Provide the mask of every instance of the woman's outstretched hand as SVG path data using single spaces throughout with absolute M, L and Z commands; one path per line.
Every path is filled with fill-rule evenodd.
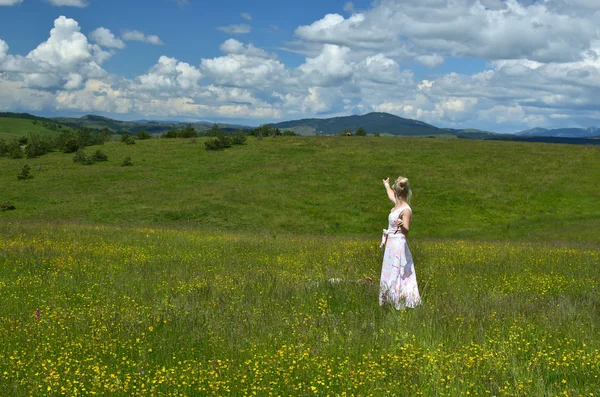
M 389 176 L 388 178 L 383 180 L 383 184 L 385 185 L 389 185 Z

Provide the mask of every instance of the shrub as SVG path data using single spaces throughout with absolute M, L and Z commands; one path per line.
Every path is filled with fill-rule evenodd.
M 15 139 L 8 145 L 8 153 L 10 158 L 15 159 L 20 159 L 24 157 L 25 155 L 24 150 L 24 146 L 22 146 L 19 140 Z
M 121 164 L 121 166 L 133 166 L 133 164 L 131 160 L 131 156 L 130 158 L 129 156 L 125 158 Z
M 91 158 L 94 162 L 107 161 L 108 161 L 108 157 L 105 153 L 100 150 L 97 150 L 91 157 Z
M 84 165 L 90 165 L 94 163 L 94 162 L 93 158 L 88 156 L 81 150 L 78 150 L 73 157 L 73 162 L 78 163 L 80 163 Z
M 196 137 L 199 135 L 198 134 L 191 124 L 188 124 L 184 130 L 179 131 L 178 137 L 183 138 L 191 138 Z
M 296 133 L 294 131 L 290 130 L 286 130 L 283 132 L 283 136 L 296 136 Z
M 147 131 L 143 130 L 139 131 L 138 131 L 135 136 L 137 140 L 146 140 L 151 138 L 151 136 Z
M 0 211 L 2 211 L 15 210 L 16 208 L 14 204 L 10 201 L 8 200 L 1 203 L 0 204 Z
M 48 138 L 42 138 L 37 135 L 32 135 L 29 140 L 29 143 L 26 145 L 25 150 L 26 156 L 29 158 L 34 158 L 45 154 L 53 150 L 55 146 L 55 142 Z
M 94 130 L 84 127 L 83 127 L 75 131 L 65 131 L 56 139 L 55 147 L 57 148 L 65 153 L 73 153 L 87 146 L 99 145 L 103 144 L 110 136 L 110 130 L 104 130 L 100 131 Z
M 231 135 L 232 143 L 235 145 L 240 145 L 245 144 L 247 139 L 246 134 L 242 131 L 238 131 Z
M 121 142 L 123 142 L 129 145 L 135 144 L 136 142 L 135 138 L 130 134 L 128 133 L 123 133 L 121 137 Z
M 211 140 L 204 142 L 205 146 L 205 149 L 208 151 L 221 150 L 225 148 L 220 144 L 219 140 L 215 139 L 213 140 Z
M 30 166 L 27 164 L 25 164 L 21 171 L 17 176 L 19 180 L 32 179 L 34 176 L 30 174 L 30 170 L 31 170 Z
M 178 136 L 178 131 L 176 130 L 170 130 L 168 131 L 162 135 L 160 136 L 163 138 L 177 138 Z
M 8 145 L 4 139 L 0 139 L 0 158 L 8 153 Z

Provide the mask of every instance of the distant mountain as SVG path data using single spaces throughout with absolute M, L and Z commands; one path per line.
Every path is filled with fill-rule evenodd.
M 420 121 L 402 118 L 397 116 L 386 113 L 369 113 L 361 116 L 358 115 L 320 119 L 305 119 L 289 121 L 273 124 L 271 126 L 283 130 L 292 130 L 301 135 L 313 135 L 317 134 L 330 135 L 334 135 L 339 134 L 348 129 L 354 132 L 360 127 L 364 128 L 368 134 L 378 133 L 396 135 L 411 135 L 415 136 L 424 135 L 437 135 L 448 134 L 447 131 L 433 126 Z
M 573 138 L 592 138 L 600 135 L 600 129 L 595 127 L 583 128 L 571 128 L 549 129 L 541 128 L 537 127 L 532 129 L 527 130 L 516 133 L 517 136 L 538 137 L 550 137 Z

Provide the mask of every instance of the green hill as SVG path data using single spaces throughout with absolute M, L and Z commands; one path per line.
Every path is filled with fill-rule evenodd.
M 79 118 L 61 117 L 56 117 L 52 119 L 56 122 L 76 128 L 84 127 L 98 129 L 107 128 L 117 133 L 128 132 L 135 133 L 144 130 L 152 134 L 161 134 L 172 129 L 183 129 L 188 123 L 184 122 L 170 121 L 150 121 L 146 120 L 132 121 L 124 121 L 116 120 L 101 116 L 93 115 L 87 115 Z M 191 122 L 192 126 L 199 132 L 204 132 L 210 129 L 213 124 L 209 122 Z M 240 129 L 247 129 L 251 128 L 223 123 L 217 123 L 220 128 L 226 131 L 234 131 Z
M 338 134 L 347 129 L 355 131 L 362 126 L 370 134 L 376 133 L 396 135 L 418 136 L 419 135 L 438 135 L 447 134 L 447 131 L 438 128 L 420 121 L 402 118 L 397 116 L 386 113 L 368 113 L 370 114 L 348 116 L 323 119 L 305 119 L 283 122 L 271 125 L 280 129 L 291 129 L 303 135 L 312 135 L 316 134 L 333 135 Z
M 0 213 L 0 219 L 76 220 L 127 225 L 152 224 L 188 226 L 205 230 L 249 231 L 253 233 L 346 234 L 370 235 L 375 239 L 385 225 L 390 205 L 381 184 L 382 177 L 409 176 L 414 189 L 414 236 L 435 238 L 520 239 L 600 240 L 600 209 L 597 196 L 597 177 L 600 173 L 600 148 L 588 146 L 473 140 L 396 137 L 281 137 L 248 140 L 248 144 L 219 152 L 206 152 L 201 137 L 196 143 L 179 139 L 138 141 L 135 146 L 112 141 L 101 147 L 110 161 L 89 166 L 73 164 L 71 154 L 51 153 L 36 159 L 13 160 L 1 157 L 0 201 L 11 200 L 18 210 Z M 31 164 L 34 179 L 19 182 L 16 177 L 25 163 Z M 132 157 L 134 167 L 120 167 L 122 159 Z M 90 153 L 98 148 L 90 147 L 85 150 Z
M 59 135 L 62 130 L 67 128 L 67 127 L 41 119 L 40 120 L 5 117 L 0 117 L 0 139 L 8 140 L 24 136 L 28 136 L 31 134 L 36 134 L 42 136 L 54 136 Z

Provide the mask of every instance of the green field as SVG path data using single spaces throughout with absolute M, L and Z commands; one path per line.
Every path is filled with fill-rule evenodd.
M 10 140 L 15 138 L 28 137 L 32 134 L 42 137 L 49 136 L 56 136 L 61 133 L 46 128 L 41 120 L 36 123 L 32 120 L 13 118 L 0 118 L 0 139 Z M 68 127 L 61 127 L 68 131 Z
M 0 396 L 52 395 L 179 396 L 227 395 L 290 396 L 460 396 L 595 396 L 600 388 L 600 211 L 597 176 L 600 172 L 599 147 L 447 139 L 368 137 L 280 137 L 248 140 L 248 144 L 219 152 L 205 152 L 202 139 L 147 140 L 129 146 L 117 141 L 86 149 L 89 154 L 100 148 L 110 161 L 87 166 L 73 163 L 71 154 L 51 153 L 35 159 L 0 159 L 0 203 L 10 199 L 17 209 L 0 214 Z M 399 312 L 377 307 L 381 251 L 378 244 L 390 207 L 380 180 L 400 174 L 411 178 L 414 216 L 409 239 L 424 304 L 416 309 Z M 27 162 L 35 178 L 18 181 L 16 175 Z M 132 157 L 133 167 L 119 166 L 126 156 Z
M 374 235 L 383 227 L 390 205 L 381 183 L 381 178 L 405 175 L 411 180 L 414 193 L 413 207 L 415 219 L 414 238 L 469 238 L 497 240 L 532 239 L 600 242 L 600 212 L 597 177 L 600 173 L 600 148 L 584 146 L 413 138 L 286 137 L 271 139 L 250 139 L 247 145 L 235 147 L 223 152 L 205 152 L 202 138 L 195 143 L 185 139 L 139 141 L 135 146 L 112 141 L 99 148 L 108 155 L 109 161 L 88 166 L 72 163 L 72 155 L 53 153 L 34 159 L 11 160 L 1 157 L 0 200 L 12 200 L 18 210 L 0 214 L 0 220 L 84 221 L 128 225 L 173 225 L 199 228 L 203 230 L 230 230 L 256 232 L 350 235 Z M 26 162 L 32 167 L 34 179 L 20 182 L 16 176 Z M 132 157 L 134 167 L 120 167 L 122 159 Z M 97 147 L 86 149 L 90 155 Z

